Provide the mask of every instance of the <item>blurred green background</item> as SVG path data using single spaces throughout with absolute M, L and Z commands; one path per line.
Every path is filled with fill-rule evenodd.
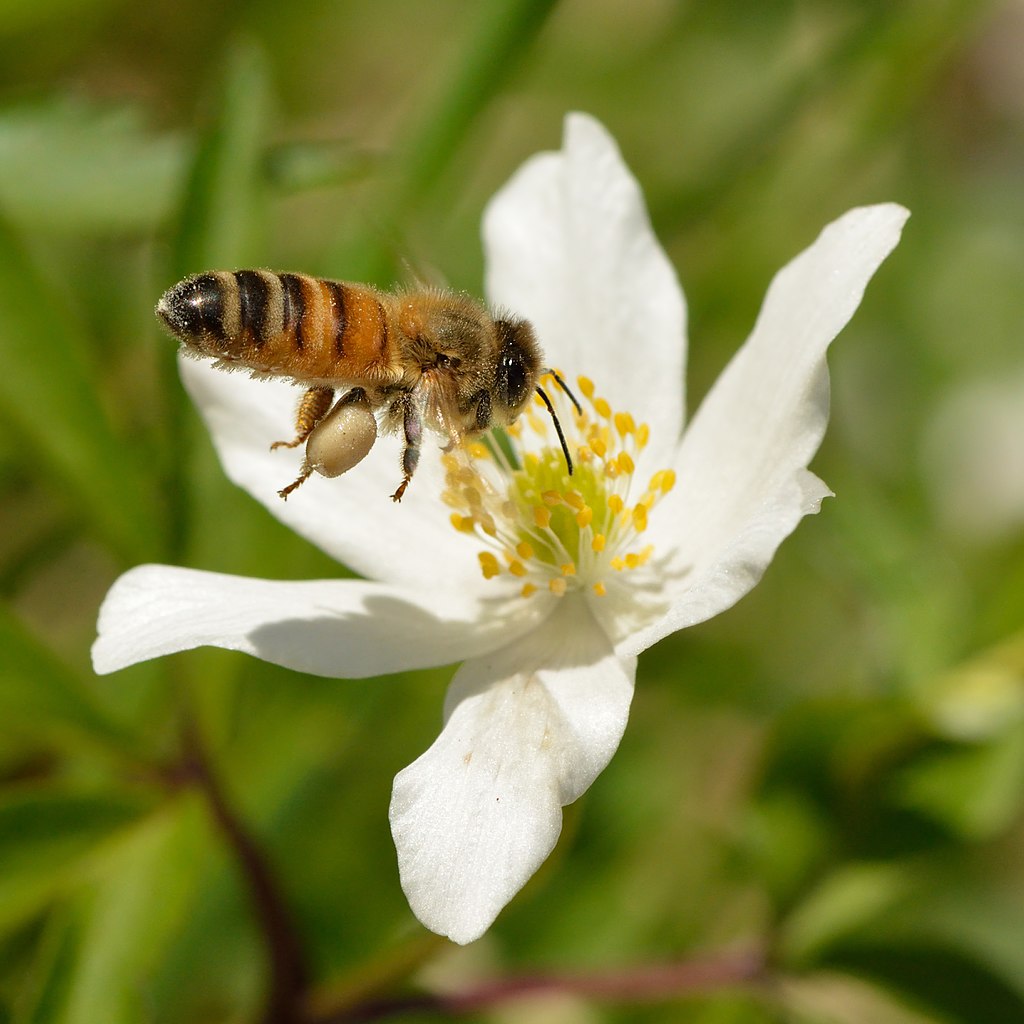
M 474 1019 L 829 1024 L 1024 1021 L 1024 59 L 1024 3 L 951 0 L 673 3 L 668 0 L 239 3 L 5 0 L 0 5 L 0 1023 L 244 1022 L 260 1020 L 268 982 L 265 952 L 237 862 L 196 787 L 177 775 L 181 708 L 191 706 L 231 802 L 273 862 L 308 955 L 317 1012 L 341 1018 L 364 998 L 524 971 L 598 971 L 755 949 L 771 958 L 762 984 L 636 1004 L 565 996 L 476 1012 Z M 785 544 L 763 583 L 733 611 L 665 641 L 642 657 L 631 724 L 613 764 L 568 815 L 558 851 L 479 944 L 460 950 L 427 934 L 412 918 L 399 888 L 386 815 L 392 776 L 433 741 L 450 669 L 354 683 L 306 678 L 224 651 L 199 651 L 96 679 L 88 659 L 100 599 L 121 570 L 148 560 L 282 579 L 342 573 L 226 481 L 177 379 L 173 347 L 151 316 L 158 294 L 185 273 L 211 267 L 272 266 L 393 284 L 408 261 L 481 292 L 480 211 L 527 155 L 558 146 L 565 111 L 590 111 L 610 128 L 646 192 L 656 230 L 679 270 L 691 307 L 690 404 L 695 404 L 749 330 L 771 274 L 849 206 L 894 199 L 912 208 L 910 226 L 832 354 L 833 417 L 816 469 L 838 494 Z

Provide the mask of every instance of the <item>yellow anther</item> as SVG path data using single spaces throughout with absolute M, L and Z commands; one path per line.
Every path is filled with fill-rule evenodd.
M 504 427 L 506 433 L 515 438 L 521 437 L 522 431 L 522 427 L 520 422 L 516 421 L 515 423 L 509 424 Z
M 627 412 L 616 412 L 614 416 L 614 423 L 617 431 L 622 438 L 635 431 L 635 422 L 631 414 Z
M 581 375 L 577 377 L 577 385 L 580 391 L 588 400 L 592 398 L 594 393 L 594 383 L 590 378 Z
M 636 442 L 638 449 L 643 449 L 647 444 L 649 440 L 650 429 L 648 424 L 643 423 L 638 426 L 636 433 Z
M 642 504 L 637 504 L 634 508 L 632 514 L 632 522 L 634 529 L 638 532 L 642 532 L 646 530 L 648 522 L 647 508 Z
M 577 513 L 576 518 L 577 525 L 582 529 L 589 525 L 592 521 L 593 517 L 593 509 L 589 506 L 584 506 L 584 508 Z
M 483 575 L 487 579 L 493 578 L 500 574 L 500 566 L 496 557 L 492 552 L 485 551 L 478 553 L 478 557 Z
M 599 397 L 593 400 L 593 405 L 596 413 L 603 419 L 609 419 L 611 416 L 611 408 L 607 400 L 602 397 Z
M 610 479 L 616 479 L 619 475 L 619 467 L 617 461 L 610 461 L 605 464 L 605 476 Z
M 616 460 L 619 470 L 623 473 L 630 474 L 634 471 L 635 467 L 633 460 L 627 452 L 621 451 L 618 455 Z
M 521 561 L 517 560 L 513 560 L 509 566 L 509 570 L 514 576 L 521 577 L 528 575 L 528 571 Z
M 625 561 L 627 569 L 636 569 L 642 562 L 640 555 L 635 553 L 628 553 L 625 557 Z
M 521 589 L 521 596 L 528 597 L 535 593 L 537 589 L 533 583 L 526 582 Z
M 614 514 L 620 513 L 624 507 L 624 502 L 621 496 L 617 494 L 613 494 L 608 497 L 607 502 L 609 510 Z
M 676 479 L 676 475 L 674 471 L 670 469 L 660 470 L 653 474 L 648 486 L 650 491 L 655 492 L 659 492 L 664 495 L 671 491 L 675 484 Z
M 571 562 L 560 565 L 560 570 L 563 576 L 576 576 L 576 565 L 572 562 Z
M 526 541 L 522 541 L 517 544 L 516 549 L 517 554 L 524 560 L 529 560 L 533 558 L 534 554 L 534 550 L 531 544 Z
M 567 505 L 578 511 L 582 510 L 585 507 L 586 503 L 582 495 L 577 491 L 570 491 L 563 494 L 563 499 Z
M 596 553 L 603 551 L 606 545 L 606 538 L 604 534 L 598 533 L 594 535 L 591 544 L 592 550 Z
M 486 445 L 479 442 L 473 442 L 466 446 L 468 451 L 473 458 L 480 459 L 486 459 L 490 457 L 490 452 Z
M 561 504 L 563 499 L 561 494 L 554 490 L 547 490 L 541 493 L 541 499 L 546 505 L 554 507 Z
M 534 506 L 533 510 L 534 520 L 537 526 L 543 529 L 549 527 L 551 519 L 551 514 L 549 509 L 543 506 Z
M 480 511 L 476 517 L 482 531 L 487 535 L 495 538 L 497 534 L 496 524 L 492 516 L 488 512 Z
M 598 580 L 593 586 L 593 590 L 596 596 L 601 597 L 606 595 L 607 591 L 604 583 Z
M 556 577 L 549 580 L 549 588 L 551 592 L 557 596 L 563 596 L 566 592 L 568 587 L 566 579 L 562 577 Z
M 479 491 L 474 487 L 464 487 L 462 494 L 464 502 L 474 509 L 479 508 L 482 504 L 482 497 Z
M 603 459 L 607 452 L 607 446 L 601 438 L 595 435 L 591 440 L 590 446 L 595 455 L 599 458 Z
M 610 564 L 613 570 L 618 571 L 622 571 L 625 567 L 625 562 L 621 557 L 616 556 L 611 559 Z
M 460 532 L 470 533 L 474 532 L 475 520 L 472 516 L 463 516 L 458 513 L 452 513 L 450 516 L 450 521 L 454 528 Z

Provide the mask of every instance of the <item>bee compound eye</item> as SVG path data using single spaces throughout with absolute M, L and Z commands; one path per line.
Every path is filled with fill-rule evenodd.
M 372 447 L 377 437 L 377 422 L 366 396 L 360 399 L 346 402 L 344 398 L 334 407 L 314 429 L 308 439 L 306 447 L 306 467 L 326 477 L 336 477 L 348 471 L 364 459 Z

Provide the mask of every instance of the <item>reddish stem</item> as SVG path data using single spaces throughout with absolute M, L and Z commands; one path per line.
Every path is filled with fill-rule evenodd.
M 365 1002 L 316 1017 L 308 1024 L 360 1024 L 410 1012 L 432 1012 L 450 1016 L 466 1014 L 526 996 L 545 993 L 570 993 L 585 997 L 626 1002 L 637 1002 L 683 997 L 712 990 L 753 984 L 765 978 L 765 958 L 760 952 L 741 952 L 662 965 L 646 966 L 594 974 L 552 974 L 526 975 L 487 982 L 460 993 L 438 994 L 421 994 Z
M 267 951 L 269 980 L 263 1024 L 302 1024 L 304 1017 L 302 1010 L 308 986 L 308 972 L 299 936 L 273 871 L 262 849 L 235 812 L 217 775 L 194 720 L 186 712 L 182 724 L 183 762 L 180 771 L 202 791 L 212 814 L 238 864 Z

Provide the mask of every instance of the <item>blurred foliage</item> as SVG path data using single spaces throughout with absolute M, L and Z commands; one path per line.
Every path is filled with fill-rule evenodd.
M 962 513 L 1007 496 L 964 491 L 971 481 L 929 441 L 935 421 L 964 388 L 1021 374 L 1024 258 L 1024 4 L 951 0 L 674 3 L 669 0 L 405 4 L 395 1 L 127 5 L 119 0 L 0 3 L 0 592 L 0 1022 L 257 1021 L 266 982 L 263 948 L 232 850 L 192 787 L 173 778 L 181 704 L 193 703 L 224 786 L 277 867 L 313 966 L 317 1005 L 335 1007 L 415 982 L 448 986 L 515 969 L 598 970 L 736 948 L 765 947 L 778 980 L 773 987 L 636 1007 L 557 1001 L 551 1020 L 691 1021 L 695 1024 L 1009 1022 L 1024 1016 L 1024 507 L 992 529 L 971 530 Z M 408 261 L 480 292 L 479 217 L 485 201 L 528 154 L 556 146 L 565 110 L 586 109 L 608 124 L 646 190 L 656 229 L 679 268 L 691 306 L 691 395 L 700 396 L 748 331 L 769 276 L 846 207 L 891 198 L 913 209 L 908 232 L 833 353 L 833 421 L 816 469 L 839 495 L 787 542 L 758 590 L 725 616 L 665 641 L 642 658 L 632 723 L 613 765 L 568 816 L 557 853 L 479 944 L 462 951 L 424 935 L 402 899 L 385 818 L 392 775 L 433 740 L 447 671 L 341 684 L 305 678 L 222 651 L 199 651 L 97 680 L 87 661 L 99 601 L 120 570 L 155 559 L 256 576 L 305 578 L 342 572 L 226 481 L 177 380 L 173 351 L 149 313 L 163 288 L 185 273 L 219 265 L 273 265 L 393 283 Z M 980 433 L 973 458 L 994 458 Z

